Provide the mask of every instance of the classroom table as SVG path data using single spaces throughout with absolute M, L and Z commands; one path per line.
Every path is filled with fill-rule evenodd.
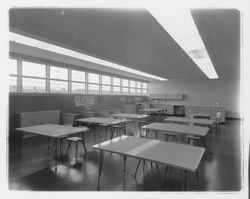
M 126 121 L 126 119 L 116 119 L 109 117 L 110 118 L 102 117 L 91 117 L 87 118 L 80 118 L 75 121 L 82 123 L 95 124 L 101 125 L 99 124 L 105 124 L 110 126 L 111 128 L 111 135 L 113 135 L 114 130 L 113 126 L 118 124 L 122 124 L 122 126 L 124 130 L 124 131 L 126 135 L 126 132 L 124 124 Z
M 61 138 L 65 137 L 78 133 L 82 133 L 83 139 L 84 141 L 84 133 L 88 131 L 89 129 L 86 127 L 81 127 L 81 128 L 69 126 L 53 124 L 44 124 L 40 125 L 29 126 L 25 127 L 17 128 L 16 129 L 20 134 L 19 154 L 19 158 L 21 155 L 22 140 L 23 132 L 25 132 L 35 134 L 48 137 L 49 138 L 54 138 L 55 140 L 55 173 L 57 170 L 57 158 L 58 160 L 57 154 L 57 150 L 58 140 Z M 84 145 L 85 147 L 85 142 Z
M 148 132 L 148 130 L 152 130 L 155 131 L 155 137 L 158 138 L 158 136 L 159 130 L 162 134 L 166 134 L 164 135 L 175 133 L 175 134 L 192 135 L 198 136 L 202 138 L 203 138 L 204 144 L 205 147 L 206 145 L 206 136 L 209 131 L 209 128 L 207 127 L 194 126 L 177 124 L 161 123 L 150 123 L 150 124 L 143 126 L 142 129 L 146 129 L 146 135 Z
M 143 160 L 164 164 L 167 165 L 163 177 L 163 181 L 166 176 L 167 170 L 170 166 L 184 171 L 186 180 L 186 186 L 188 190 L 189 186 L 188 178 L 189 172 L 197 172 L 199 164 L 201 160 L 205 150 L 205 148 L 192 146 L 185 144 L 168 142 L 152 139 L 143 138 L 139 138 L 132 136 L 128 136 L 124 135 L 92 146 L 95 149 L 100 150 L 100 154 L 99 167 L 98 177 L 97 190 L 101 189 L 100 188 L 100 179 L 103 167 L 104 151 L 118 154 L 123 155 L 124 159 L 124 175 L 126 171 L 126 162 L 127 156 Z
M 190 117 L 196 119 L 200 118 L 201 119 L 210 119 L 211 118 L 209 114 L 197 113 L 192 113 L 188 115 Z
M 123 118 L 127 119 L 132 120 L 133 124 L 136 130 L 137 128 L 138 130 L 138 121 L 142 120 L 146 120 L 149 116 L 150 115 L 142 114 L 138 114 L 122 113 L 118 113 L 116 114 L 112 114 L 111 116 L 115 118 Z
M 207 119 L 198 119 L 183 117 L 167 117 L 169 118 L 165 118 L 164 121 L 167 122 L 172 122 L 185 123 L 194 124 L 203 125 L 212 126 L 214 122 L 213 120 Z
M 146 109 L 142 109 L 138 110 L 141 112 L 150 113 L 158 113 L 162 112 L 166 110 L 166 108 L 144 108 Z

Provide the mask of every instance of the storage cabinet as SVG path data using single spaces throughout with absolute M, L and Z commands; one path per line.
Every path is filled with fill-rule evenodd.
M 221 107 L 207 106 L 185 106 L 185 114 L 187 117 L 190 113 L 193 114 L 199 113 L 204 114 L 210 115 L 210 118 L 213 120 L 215 120 L 215 117 L 217 112 L 221 112 L 222 116 L 221 114 L 221 122 L 225 123 L 225 108 Z

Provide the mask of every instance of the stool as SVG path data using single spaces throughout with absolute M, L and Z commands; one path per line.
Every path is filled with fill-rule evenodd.
M 192 140 L 194 145 L 196 141 L 198 147 L 199 145 L 200 147 L 200 137 L 192 135 L 188 135 L 184 137 L 187 139 L 188 145 L 189 143 L 190 145 Z
M 86 158 L 86 154 L 87 150 L 86 149 L 85 142 L 84 138 L 80 137 L 69 137 L 66 139 L 68 142 L 68 147 L 66 152 L 67 154 L 70 147 L 71 147 L 71 143 L 74 142 L 75 144 L 75 156 L 77 160 L 78 145 L 78 142 L 81 142 L 83 146 L 84 152 L 84 158 Z
M 172 140 L 177 142 L 177 138 L 176 134 L 166 134 L 164 140 L 167 141 L 170 139 L 168 138 L 172 138 Z
M 100 130 L 100 135 L 101 133 L 101 129 L 103 128 L 105 132 L 106 136 L 107 139 L 108 135 L 108 128 L 110 128 L 110 125 L 108 124 L 99 124 Z
M 113 129 L 111 135 L 111 140 L 113 137 L 115 132 L 116 134 L 117 132 L 117 136 L 121 136 L 122 131 L 123 132 L 125 136 L 126 133 L 124 127 L 120 125 L 116 125 L 112 126 Z
M 142 126 L 144 126 L 148 124 L 149 123 L 145 120 L 140 120 L 142 121 L 138 121 L 138 125 L 140 133 L 141 136 L 141 130 Z

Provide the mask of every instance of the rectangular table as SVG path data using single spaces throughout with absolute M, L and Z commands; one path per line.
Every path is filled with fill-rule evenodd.
M 185 171 L 186 180 L 188 189 L 188 172 L 193 172 L 197 171 L 200 162 L 204 153 L 205 148 L 200 147 L 196 147 L 185 144 L 166 142 L 163 141 L 144 138 L 138 138 L 131 136 L 127 136 L 125 135 L 97 144 L 92 147 L 95 149 L 100 150 L 100 157 L 99 168 L 97 189 L 99 190 L 100 179 L 103 165 L 104 150 L 105 151 L 119 154 L 124 156 L 124 174 L 126 171 L 126 160 L 127 156 L 140 159 L 141 160 L 146 160 L 167 165 L 168 166 L 177 168 Z M 165 178 L 166 173 L 167 169 L 166 168 L 163 178 Z
M 134 127 L 136 130 L 137 132 L 137 130 L 139 127 L 139 126 L 138 122 L 141 121 L 146 121 L 147 124 L 147 118 L 151 116 L 150 115 L 142 114 L 137 114 L 123 113 L 119 113 L 117 114 L 112 114 L 111 116 L 115 118 L 123 118 L 127 119 L 132 120 L 132 125 L 133 123 Z
M 142 112 L 151 113 L 156 113 L 161 112 L 167 110 L 164 108 L 147 108 L 145 109 L 141 109 L 138 111 Z
M 209 126 L 213 125 L 214 121 L 209 119 L 197 119 L 182 117 L 169 117 L 163 120 L 166 122 L 174 122 L 194 124 L 205 125 Z
M 188 115 L 192 118 L 194 118 L 199 119 L 197 118 L 206 119 L 210 119 L 211 118 L 209 114 L 197 113 L 192 113 L 194 114 L 190 114 Z
M 76 120 L 76 121 L 81 123 L 96 124 L 105 124 L 109 126 L 110 126 L 111 130 L 111 137 L 113 136 L 114 130 L 113 126 L 118 124 L 122 124 L 123 130 L 125 135 L 126 133 L 126 132 L 124 124 L 126 121 L 126 119 L 116 119 L 109 117 L 111 118 L 101 117 L 91 117 L 87 118 L 81 118 Z
M 123 121 L 125 120 L 121 119 L 108 118 L 102 117 L 90 117 L 88 118 L 81 118 L 76 120 L 77 122 L 86 123 L 102 124 L 113 125 L 121 123 L 125 122 Z
M 78 133 L 87 132 L 89 129 L 86 127 L 81 127 L 81 128 L 69 126 L 53 124 L 43 124 L 41 125 L 30 126 L 26 127 L 16 128 L 17 131 L 20 132 L 20 138 L 19 153 L 19 157 L 21 156 L 22 138 L 23 131 L 24 132 L 31 133 L 39 135 L 44 136 L 55 139 L 55 171 L 57 171 L 57 145 L 58 139 Z
M 149 131 L 147 130 L 151 130 L 155 131 L 155 137 L 158 138 L 158 135 L 159 131 L 163 134 L 167 134 L 172 133 L 188 135 L 193 135 L 201 137 L 204 139 L 204 147 L 206 144 L 206 139 L 205 141 L 206 136 L 209 131 L 209 128 L 205 127 L 196 126 L 184 125 L 177 124 L 161 123 L 152 123 L 141 127 L 144 129 L 146 129 L 146 133 Z

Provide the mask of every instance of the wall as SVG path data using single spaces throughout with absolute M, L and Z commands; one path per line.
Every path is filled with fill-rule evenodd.
M 82 95 L 48 94 L 20 94 L 11 93 L 9 96 L 9 131 L 10 135 L 13 135 L 16 124 L 15 117 L 15 113 L 22 112 L 26 112 L 48 110 L 59 110 L 62 112 L 70 112 L 70 113 L 74 112 L 78 113 L 79 112 L 83 112 L 86 106 L 76 106 L 75 101 L 75 96 L 90 96 L 94 97 L 94 105 L 89 106 L 90 109 L 96 111 L 103 109 L 108 109 L 110 110 L 120 108 L 124 109 L 124 105 L 129 104 L 148 102 L 148 97 L 144 96 L 139 97 L 137 96 L 130 96 L 108 95 Z
M 151 94 L 166 93 L 173 93 L 184 94 L 184 99 L 177 101 L 170 100 L 166 101 L 167 104 L 178 103 L 176 104 L 191 105 L 198 105 L 211 106 L 215 106 L 218 101 L 220 106 L 225 107 L 226 111 L 226 117 L 239 118 L 241 117 L 240 108 L 241 105 L 240 100 L 240 79 L 230 79 L 202 80 L 198 80 L 170 80 L 162 82 L 154 82 L 149 84 L 150 92 Z

